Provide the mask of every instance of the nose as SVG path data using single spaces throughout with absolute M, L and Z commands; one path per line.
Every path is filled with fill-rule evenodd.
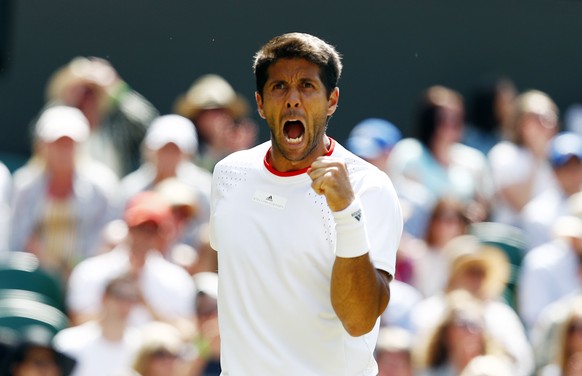
M 286 104 L 287 108 L 297 108 L 299 107 L 301 102 L 299 90 L 295 88 L 290 88 L 287 95 Z

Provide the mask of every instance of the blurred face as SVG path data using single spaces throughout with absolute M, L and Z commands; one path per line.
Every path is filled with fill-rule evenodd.
M 221 140 L 230 133 L 229 131 L 234 125 L 234 120 L 230 114 L 226 109 L 218 108 L 216 109 L 207 109 L 200 112 L 196 117 L 194 122 L 201 141 L 214 147 L 218 147 L 227 140 Z
M 474 262 L 469 262 L 465 265 L 461 271 L 459 271 L 452 284 L 454 288 L 460 288 L 468 291 L 479 298 L 482 294 L 483 284 L 487 275 L 487 268 L 480 262 L 476 261 Z
M 413 371 L 409 353 L 402 351 L 381 351 L 377 353 L 376 358 L 379 370 L 378 376 L 413 376 Z
M 176 170 L 181 161 L 184 159 L 184 155 L 177 145 L 170 142 L 163 146 L 154 153 L 154 162 L 158 175 L 163 178 L 176 176 Z
M 57 173 L 60 172 L 71 172 L 74 168 L 74 161 L 76 149 L 76 142 L 68 137 L 62 137 L 54 141 L 44 144 L 44 157 L 46 162 L 46 166 L 49 171 Z
M 451 350 L 460 354 L 468 361 L 474 357 L 482 354 L 484 350 L 484 342 L 483 324 L 475 319 L 470 319 L 455 317 L 450 323 L 445 334 L 447 342 Z
M 573 319 L 568 328 L 568 340 L 567 345 L 571 353 L 577 352 L 582 352 L 582 317 Z
M 24 360 L 13 369 L 13 376 L 60 376 L 62 373 L 58 365 L 57 365 L 54 352 L 50 349 L 41 347 L 31 347 L 26 352 Z
M 150 250 L 155 249 L 160 249 L 163 239 L 160 228 L 156 222 L 152 221 L 147 221 L 137 226 L 129 227 L 129 232 L 131 239 L 132 247 L 132 251 L 137 252 L 145 253 Z
M 128 288 L 115 290 L 106 295 L 103 300 L 103 305 L 106 312 L 114 318 L 121 320 L 127 319 L 132 309 L 139 299 L 137 294 L 137 287 L 133 288 L 128 286 Z
M 434 246 L 440 247 L 444 246 L 447 242 L 455 237 L 465 233 L 466 224 L 461 214 L 454 210 L 445 209 L 435 214 L 432 222 L 430 230 L 433 235 L 434 242 Z
M 572 157 L 563 165 L 559 167 L 555 167 L 554 170 L 557 178 L 564 191 L 567 195 L 571 195 L 581 190 L 582 186 L 582 161 L 575 157 Z
M 521 119 L 521 127 L 523 135 L 523 143 L 528 147 L 537 155 L 541 155 L 545 157 L 547 148 L 550 141 L 556 134 L 558 130 L 558 117 L 556 113 L 549 111 L 541 113 L 525 113 Z
M 282 172 L 297 170 L 309 167 L 316 158 L 325 154 L 328 146 L 328 141 L 325 135 L 327 120 L 336 110 L 339 97 L 339 89 L 335 88 L 328 97 L 325 87 L 319 76 L 320 72 L 319 66 L 303 59 L 280 59 L 268 68 L 268 78 L 263 90 L 263 94 L 256 93 L 256 99 L 260 115 L 265 119 L 270 129 L 272 145 L 270 161 L 274 168 Z
M 176 374 L 178 369 L 179 359 L 177 355 L 165 350 L 158 350 L 151 354 L 148 360 L 148 364 L 144 373 L 143 376 L 171 376 Z
M 464 113 L 462 107 L 452 105 L 447 107 L 441 107 L 437 115 L 438 124 L 437 129 L 434 137 L 444 143 L 455 143 L 461 140 L 463 132 Z

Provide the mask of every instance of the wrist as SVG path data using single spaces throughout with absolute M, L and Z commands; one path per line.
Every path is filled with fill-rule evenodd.
M 334 219 L 336 224 L 336 256 L 344 258 L 353 258 L 361 256 L 368 252 L 370 248 L 366 228 L 364 215 L 359 198 L 355 198 L 348 207 L 340 211 L 333 212 Z

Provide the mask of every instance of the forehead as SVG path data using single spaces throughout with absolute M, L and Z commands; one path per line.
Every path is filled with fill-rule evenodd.
M 318 65 L 302 58 L 282 58 L 270 65 L 267 71 L 268 75 L 268 81 L 288 80 L 309 78 L 319 80 L 320 68 Z

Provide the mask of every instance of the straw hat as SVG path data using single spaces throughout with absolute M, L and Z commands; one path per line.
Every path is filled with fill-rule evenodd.
M 376 349 L 377 351 L 396 352 L 406 351 L 408 352 L 412 350 L 413 342 L 413 338 L 411 332 L 401 327 L 395 326 L 385 326 L 380 328 L 379 334 L 378 336 Z
M 485 281 L 483 283 L 483 287 L 485 294 L 489 297 L 497 297 L 503 292 L 509 279 L 511 270 L 509 260 L 503 251 L 496 247 L 481 243 L 475 235 L 461 235 L 448 242 L 444 248 L 444 252 L 448 259 L 450 267 L 449 282 L 469 265 L 477 262 L 483 265 L 486 269 Z
M 250 107 L 248 101 L 241 95 L 235 92 L 231 85 L 225 79 L 218 75 L 214 74 L 208 74 L 200 77 L 195 81 L 187 92 L 179 97 L 174 106 L 175 112 L 187 118 L 194 119 L 202 110 L 223 108 L 227 110 L 233 118 L 238 119 L 245 117 L 250 113 Z

